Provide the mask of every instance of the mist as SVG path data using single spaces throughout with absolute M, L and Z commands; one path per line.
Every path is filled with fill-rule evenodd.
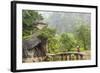
M 83 24 L 88 25 L 90 26 L 91 22 L 91 14 L 89 13 L 84 13 L 70 12 L 60 12 L 46 11 L 37 11 L 43 16 L 44 20 L 42 20 L 48 24 L 48 27 L 56 29 L 56 33 L 61 34 L 59 33 L 68 32 L 73 32 L 76 26 L 79 25 Z

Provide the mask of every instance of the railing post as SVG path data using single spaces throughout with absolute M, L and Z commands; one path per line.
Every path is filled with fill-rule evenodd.
M 69 54 L 69 60 L 71 60 L 71 54 Z
M 76 56 L 76 60 L 79 60 L 79 57 L 77 53 Z
M 61 55 L 61 60 L 63 60 L 63 55 Z
M 74 56 L 76 55 L 74 54 L 72 54 L 71 59 L 71 60 L 75 60 Z
M 65 55 L 65 60 L 68 60 L 68 54 Z

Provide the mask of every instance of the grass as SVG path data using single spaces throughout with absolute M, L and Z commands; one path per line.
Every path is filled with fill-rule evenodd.
M 76 51 L 78 49 L 76 48 L 71 48 L 71 51 Z M 84 48 L 83 49 L 81 46 L 80 51 L 85 51 Z

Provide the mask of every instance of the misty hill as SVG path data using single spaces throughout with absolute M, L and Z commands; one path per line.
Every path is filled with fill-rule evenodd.
M 91 14 L 89 13 L 83 13 L 69 12 L 50 12 L 42 11 L 40 12 L 44 18 L 44 21 L 48 23 L 48 27 L 55 28 L 57 31 L 57 33 L 70 32 L 72 32 L 76 25 L 85 24 L 90 26 L 91 22 L 90 24 L 91 20 Z

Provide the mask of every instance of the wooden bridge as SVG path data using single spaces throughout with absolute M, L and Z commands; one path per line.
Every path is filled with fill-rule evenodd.
M 65 53 L 52 54 L 47 54 L 47 57 L 52 61 L 59 60 L 57 61 L 62 60 L 83 60 L 85 55 L 83 52 L 67 52 Z
M 26 63 L 39 62 L 48 61 L 46 62 L 51 61 L 64 61 L 77 60 L 85 60 L 90 59 L 90 51 L 86 51 L 84 52 L 65 52 L 54 54 L 47 53 L 46 56 L 40 57 L 33 57 L 33 56 L 29 58 L 23 59 L 23 62 Z

